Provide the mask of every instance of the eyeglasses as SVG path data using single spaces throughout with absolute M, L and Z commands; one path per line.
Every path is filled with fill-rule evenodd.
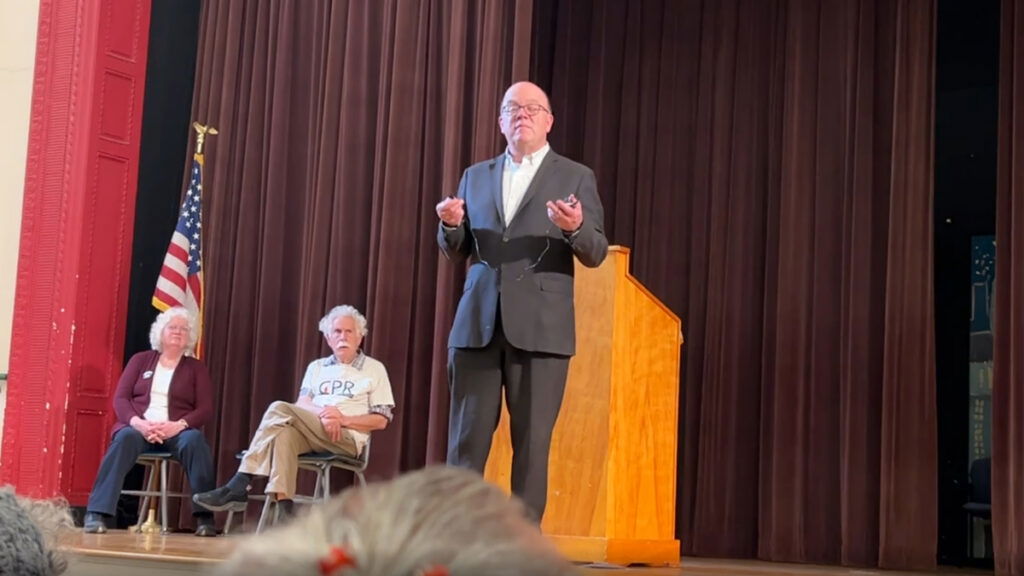
M 517 105 L 519 104 L 505 104 L 500 110 L 501 114 L 507 117 L 515 117 L 521 110 L 525 111 L 528 116 L 533 117 L 542 111 L 546 113 L 551 113 L 548 109 L 541 105 L 537 104 Z

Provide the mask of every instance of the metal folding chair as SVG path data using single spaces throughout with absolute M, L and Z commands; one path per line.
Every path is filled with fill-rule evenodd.
M 328 452 L 311 452 L 300 455 L 298 459 L 298 468 L 313 471 L 316 475 L 316 479 L 313 496 L 296 495 L 294 501 L 298 503 L 311 504 L 326 502 L 330 497 L 331 470 L 338 468 L 353 472 L 361 487 L 366 485 L 365 472 L 369 461 L 370 441 L 369 438 L 361 453 L 357 456 L 353 456 Z M 250 499 L 264 501 L 256 532 L 261 532 L 267 525 L 276 523 L 279 515 L 276 499 L 263 495 L 251 495 Z M 229 511 L 225 527 L 226 534 L 233 519 L 234 511 Z M 245 455 L 244 451 L 238 454 L 239 459 Z
M 169 451 L 146 451 L 138 457 L 137 463 L 146 467 L 146 488 L 142 490 L 122 490 L 121 494 L 142 497 L 139 508 L 139 518 L 134 530 L 139 533 L 145 521 L 151 498 L 159 498 L 161 529 L 163 534 L 168 533 L 168 499 L 188 497 L 184 493 L 168 491 L 168 463 L 173 461 Z M 159 489 L 154 487 L 159 472 Z

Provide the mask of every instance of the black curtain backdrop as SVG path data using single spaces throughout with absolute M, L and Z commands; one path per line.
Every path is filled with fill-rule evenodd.
M 200 0 L 152 0 L 150 32 L 140 151 L 140 158 L 125 339 L 125 363 L 135 353 L 150 348 L 149 329 L 158 312 L 151 303 L 154 288 L 177 218 L 184 178 L 187 149 L 191 131 L 191 103 L 194 86 L 199 29 Z M 133 525 L 137 518 L 137 498 L 125 496 L 119 504 L 117 523 L 121 526 Z M 126 486 L 140 488 L 143 481 L 143 469 L 138 465 L 126 480 Z M 180 475 L 174 481 L 180 485 Z
M 939 0 L 936 62 L 935 155 L 935 251 L 936 366 L 937 384 L 939 468 L 939 518 L 938 563 L 963 566 L 968 556 L 968 523 L 962 506 L 969 498 L 969 458 L 976 440 L 971 431 L 971 360 L 992 359 L 991 335 L 970 335 L 974 308 L 978 303 L 972 283 L 972 236 L 994 236 L 995 222 L 1000 0 L 982 0 L 968 4 L 954 0 Z M 973 554 L 981 556 L 981 545 Z M 981 535 L 980 523 L 975 533 Z
M 191 132 L 191 102 L 194 84 L 199 28 L 200 0 L 153 0 L 151 9 L 150 34 L 140 150 L 140 161 L 132 255 L 131 280 L 126 331 L 125 360 L 138 351 L 150 349 L 149 328 L 158 311 L 151 304 L 154 289 L 177 217 L 184 180 L 187 149 Z

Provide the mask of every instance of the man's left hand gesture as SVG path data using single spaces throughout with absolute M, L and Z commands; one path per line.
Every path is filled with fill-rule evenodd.
M 581 227 L 583 220 L 583 215 L 582 206 L 579 200 L 573 194 L 565 199 L 561 199 L 554 201 L 548 201 L 546 204 L 548 218 L 564 232 L 569 233 L 575 232 Z

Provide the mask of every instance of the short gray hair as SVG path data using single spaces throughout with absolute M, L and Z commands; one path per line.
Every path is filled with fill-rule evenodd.
M 38 500 L 17 496 L 11 486 L 5 486 L 0 489 L 0 548 L 9 553 L 0 557 L 0 574 L 40 574 L 55 575 L 62 574 L 67 568 L 67 559 L 61 551 L 61 545 L 67 544 L 74 531 L 74 526 L 66 501 L 60 499 L 48 500 Z
M 431 467 L 407 474 L 391 481 L 350 488 L 327 503 L 309 509 L 288 524 L 241 541 L 229 558 L 215 569 L 218 574 L 277 574 L 288 575 L 315 574 L 320 561 L 338 547 L 354 562 L 339 574 L 347 576 L 411 576 L 434 567 L 444 567 L 449 576 L 512 575 L 563 576 L 576 575 L 575 569 L 527 518 L 523 504 L 486 481 L 477 473 L 455 467 Z
M 189 336 L 185 351 L 185 355 L 192 355 L 199 337 L 197 323 L 195 317 L 188 309 L 179 306 L 170 308 L 160 313 L 154 321 L 151 327 L 149 336 L 151 347 L 154 350 L 162 352 L 161 334 L 166 325 L 174 318 L 182 317 L 187 320 L 189 328 Z
M 322 334 L 326 337 L 330 332 L 335 321 L 340 317 L 350 317 L 355 321 L 357 330 L 361 336 L 365 337 L 368 333 L 368 326 L 366 318 L 354 307 L 350 305 L 339 305 L 331 309 L 319 322 L 318 327 Z

